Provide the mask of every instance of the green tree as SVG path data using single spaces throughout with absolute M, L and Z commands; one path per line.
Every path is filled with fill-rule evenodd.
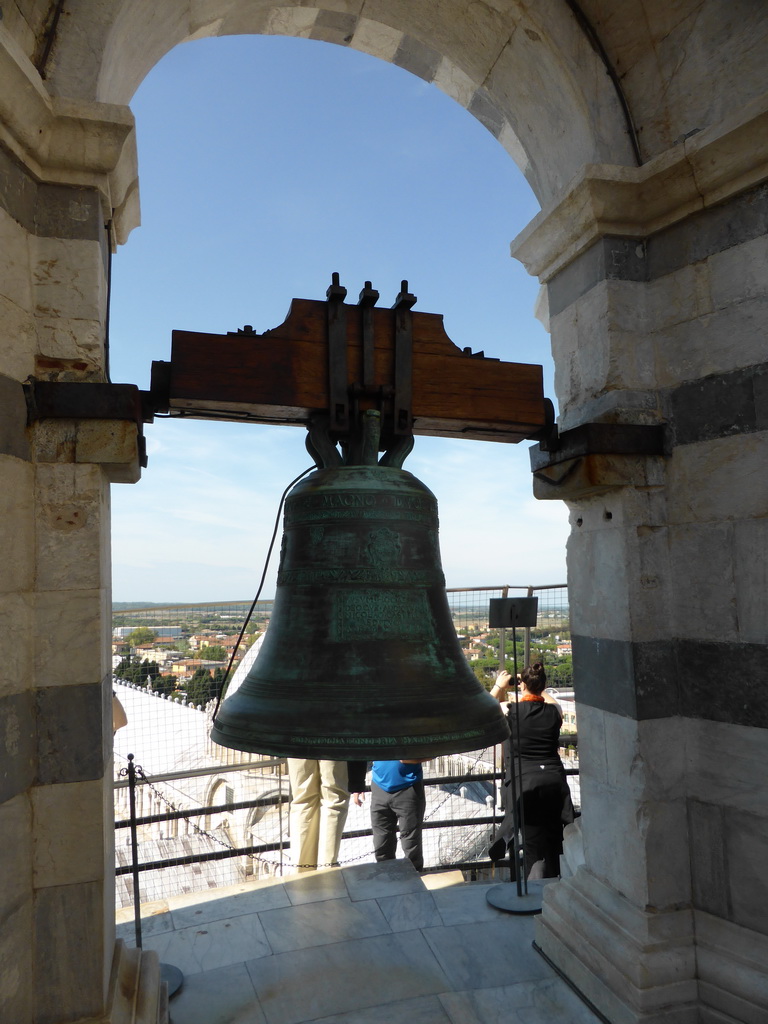
M 134 647 L 143 646 L 154 642 L 157 638 L 157 633 L 148 627 L 141 626 L 136 628 L 129 633 L 125 639 L 129 646 Z
M 227 659 L 227 653 L 225 648 L 220 645 L 204 645 L 199 649 L 198 656 L 201 660 L 224 661 Z
M 152 681 L 152 688 L 154 692 L 164 695 L 170 695 L 175 691 L 178 679 L 172 675 L 160 675 Z
M 214 686 L 214 681 L 208 669 L 204 668 L 198 668 L 190 679 L 184 686 L 187 696 L 188 703 L 203 706 L 215 695 Z

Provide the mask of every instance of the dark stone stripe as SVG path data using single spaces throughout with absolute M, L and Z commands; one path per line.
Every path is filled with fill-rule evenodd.
M 441 59 L 440 53 L 410 36 L 405 36 L 401 42 L 393 59 L 393 64 L 402 68 L 429 82 L 433 81 Z
M 768 184 L 763 184 L 716 206 L 703 210 L 645 239 L 606 236 L 600 239 L 567 266 L 548 283 L 549 310 L 551 316 L 557 315 L 603 280 L 613 280 L 649 282 L 724 250 L 768 233 Z
M 669 392 L 670 429 L 672 445 L 682 445 L 768 429 L 768 363 L 705 378 L 692 382 L 688 382 Z
M 678 716 L 768 729 L 768 645 L 680 639 L 638 643 L 573 635 L 574 688 L 580 703 L 639 721 Z M 725 679 L 738 681 L 738 688 L 724 686 Z
M 351 42 L 355 32 L 358 18 L 354 15 L 333 11 L 323 10 L 319 11 L 312 30 L 310 34 L 313 39 L 345 45 Z
M 0 146 L 0 206 L 23 227 L 29 232 L 33 233 L 38 183 L 7 150 Z
M 102 778 L 104 773 L 103 741 L 105 729 L 111 731 L 111 721 L 106 721 L 102 684 L 84 684 L 44 688 L 37 691 L 36 706 L 38 721 L 38 765 L 36 782 L 41 785 L 87 781 Z
M 504 116 L 485 90 L 479 88 L 475 93 L 469 105 L 468 110 L 494 137 L 498 138 L 504 126 L 505 120 Z
M 645 243 L 638 239 L 629 239 L 607 236 L 600 239 L 568 265 L 548 282 L 549 316 L 554 316 L 561 312 L 603 280 L 647 281 L 647 262 L 645 256 Z
M 0 206 L 28 232 L 43 237 L 97 241 L 103 241 L 104 231 L 98 191 L 93 188 L 41 183 L 32 175 L 6 150 L 0 146 Z
M 27 461 L 31 458 L 26 430 L 27 420 L 27 409 L 22 384 L 11 378 L 0 375 L 0 455 L 9 455 Z
M 35 233 L 39 236 L 94 241 L 101 241 L 103 229 L 99 196 L 96 189 L 52 184 L 41 184 L 38 188 L 35 222 Z
M 0 698 L 0 773 L 0 804 L 28 790 L 33 783 L 35 771 L 35 724 L 32 693 L 25 692 Z
M 648 281 L 659 278 L 710 256 L 768 233 L 768 183 L 763 183 L 720 204 L 697 212 L 685 220 L 668 227 L 649 238 L 647 244 Z

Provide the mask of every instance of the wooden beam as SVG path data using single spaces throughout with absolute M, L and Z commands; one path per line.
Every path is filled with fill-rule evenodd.
M 158 364 L 157 378 L 165 377 L 167 405 L 172 415 L 285 424 L 306 424 L 311 414 L 326 411 L 329 403 L 327 325 L 327 302 L 294 298 L 284 324 L 262 334 L 221 335 L 173 331 L 171 364 Z M 514 442 L 533 437 L 547 425 L 541 366 L 504 362 L 460 350 L 445 333 L 442 315 L 413 311 L 413 401 L 414 433 Z M 348 385 L 358 394 L 359 409 L 375 408 L 391 390 L 394 379 L 394 309 L 374 308 L 374 392 L 359 393 L 363 378 L 362 307 L 346 303 Z

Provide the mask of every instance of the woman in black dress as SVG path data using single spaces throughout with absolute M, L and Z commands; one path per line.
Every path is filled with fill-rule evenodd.
M 505 778 L 504 803 L 506 813 L 499 830 L 499 837 L 490 850 L 491 859 L 501 859 L 507 847 L 514 840 L 514 817 L 512 801 L 512 772 L 518 770 L 517 754 L 519 741 L 519 775 L 515 774 L 515 789 L 518 799 L 518 814 L 522 826 L 525 867 L 528 880 L 558 876 L 564 825 L 574 821 L 574 811 L 563 765 L 558 754 L 562 714 L 559 706 L 549 694 L 544 693 L 546 678 L 543 664 L 536 663 L 522 670 L 520 677 L 520 693 L 502 706 L 508 717 L 511 735 L 504 745 Z M 490 694 L 501 700 L 508 690 L 512 677 L 509 672 L 500 671 Z

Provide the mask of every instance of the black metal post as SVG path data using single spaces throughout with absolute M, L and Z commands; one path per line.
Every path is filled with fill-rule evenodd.
M 122 771 L 127 773 L 128 778 L 130 825 L 131 851 L 136 945 L 140 949 L 142 946 L 141 919 L 137 836 L 136 823 L 136 802 L 135 798 L 136 784 L 136 767 L 134 763 L 134 754 L 128 753 L 128 768 Z

